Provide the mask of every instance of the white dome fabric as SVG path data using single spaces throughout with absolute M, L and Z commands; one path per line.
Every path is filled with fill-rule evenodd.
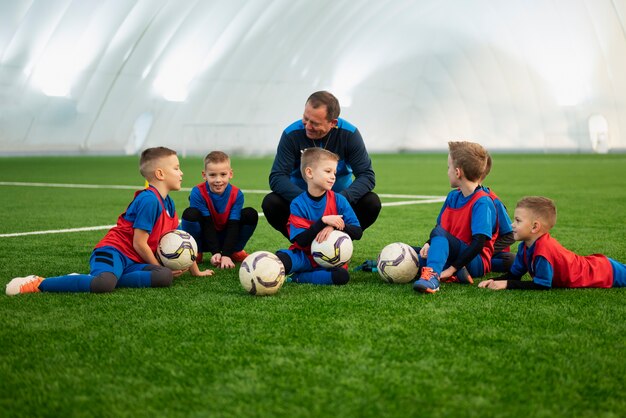
M 490 150 L 583 152 L 626 149 L 626 0 L 489 0 L 349 1 L 231 0 L 225 1 L 33 0 L 0 2 L 0 153 L 134 153 L 147 146 L 166 145 L 184 153 L 205 153 L 214 148 L 242 154 L 273 154 L 283 128 L 300 117 L 307 96 L 317 90 L 328 89 L 340 98 L 343 117 L 358 126 L 370 151 L 445 150 L 449 139 L 466 139 L 480 142 Z

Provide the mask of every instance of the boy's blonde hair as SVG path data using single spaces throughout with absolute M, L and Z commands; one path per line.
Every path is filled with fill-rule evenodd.
M 205 168 L 208 164 L 212 163 L 216 164 L 214 163 L 230 162 L 230 158 L 229 158 L 228 154 L 225 153 L 221 151 L 213 151 L 211 152 L 205 156 L 204 160 L 204 164 Z
M 449 153 L 455 168 L 460 168 L 463 172 L 464 176 L 470 181 L 480 181 L 485 172 L 489 155 L 485 148 L 480 145 L 481 144 L 465 141 L 448 141 Z
M 314 148 L 308 148 L 302 151 L 300 168 L 303 179 L 306 179 L 305 169 L 308 167 L 314 168 L 319 161 L 323 159 L 329 159 L 335 161 L 339 161 L 340 157 L 336 154 L 328 150 L 321 148 L 316 147 Z
M 157 161 L 162 158 L 168 157 L 172 155 L 177 155 L 176 151 L 165 147 L 152 147 L 154 148 L 149 148 L 143 151 L 140 157 L 139 167 L 141 175 L 148 180 L 153 179 L 154 173 L 158 167 L 157 166 Z
M 516 207 L 528 210 L 532 212 L 534 216 L 538 218 L 546 227 L 549 231 L 556 224 L 557 216 L 557 211 L 556 206 L 553 200 L 546 197 L 538 196 L 527 196 L 518 201 Z

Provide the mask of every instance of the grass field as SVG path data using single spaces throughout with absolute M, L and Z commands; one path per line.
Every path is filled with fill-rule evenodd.
M 201 279 L 183 275 L 170 289 L 121 289 L 109 294 L 38 294 L 9 297 L 0 294 L 0 416 L 32 416 L 355 417 L 626 417 L 626 289 L 552 290 L 548 292 L 492 291 L 449 283 L 434 295 L 416 294 L 409 285 L 387 285 L 374 273 L 353 273 L 351 283 L 343 287 L 319 287 L 287 283 L 275 297 L 256 298 L 243 293 L 235 269 Z M 103 188 L 36 187 L 5 184 L 13 182 L 142 186 L 135 157 L 0 158 L 0 284 L 2 288 L 12 277 L 36 273 L 45 276 L 87 271 L 90 251 L 106 230 L 18 236 L 6 236 L 15 233 L 112 225 L 133 196 L 131 190 Z M 555 198 L 560 216 L 552 234 L 567 247 L 581 254 L 600 252 L 626 262 L 626 155 L 495 155 L 493 171 L 485 183 L 496 191 L 512 212 L 515 202 L 524 195 L 539 194 Z M 448 192 L 445 155 L 373 155 L 378 194 L 443 195 Z M 381 247 L 396 240 L 421 245 L 433 226 L 441 203 L 384 206 L 378 221 L 355 246 L 353 266 L 376 256 Z M 246 190 L 266 189 L 271 158 L 234 159 L 235 184 Z M 288 243 L 261 218 L 247 250 L 276 250 Z M 181 159 L 186 188 L 200 182 L 201 159 Z M 187 191 L 173 194 L 180 215 L 186 206 Z M 247 193 L 246 203 L 260 210 L 261 194 Z M 384 197 L 384 203 L 412 199 Z

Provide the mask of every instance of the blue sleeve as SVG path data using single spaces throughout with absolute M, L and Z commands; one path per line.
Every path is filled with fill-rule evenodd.
M 355 179 L 353 183 L 346 189 L 341 192 L 351 203 L 355 203 L 367 193 L 373 190 L 375 186 L 375 175 L 370 158 L 361 135 L 357 128 L 348 141 L 348 151 L 345 157 L 346 163 L 352 168 Z
M 499 235 L 503 235 L 512 232 L 512 225 L 511 227 L 512 222 L 507 212 L 505 205 L 499 200 L 495 200 L 494 203 L 497 211 L 498 221 Z
M 290 202 L 303 192 L 301 188 L 291 182 L 290 177 L 292 171 L 295 163 L 299 156 L 300 151 L 295 140 L 290 137 L 285 131 L 283 131 L 277 149 L 276 154 L 269 177 L 269 183 L 271 190 Z
M 484 196 L 476 201 L 472 209 L 472 213 L 471 226 L 472 236 L 480 234 L 491 238 L 496 226 L 496 215 L 495 208 L 490 197 Z
M 533 278 L 533 282 L 540 285 L 550 288 L 552 287 L 553 273 L 553 268 L 551 264 L 545 258 L 541 256 L 536 256 L 534 262 L 535 271 L 535 275 Z
M 303 218 L 308 219 L 308 215 L 305 207 L 303 207 L 303 203 L 301 199 L 295 199 L 291 202 L 290 209 L 290 213 L 295 216 Z M 306 230 L 306 228 L 297 228 L 291 223 L 289 228 L 290 236 L 290 241 L 293 242 L 295 238 L 300 234 Z
M 360 227 L 360 223 L 354 211 L 345 197 L 341 195 L 336 196 L 338 214 L 343 215 L 343 220 L 346 225 L 352 225 Z
M 520 278 L 525 275 L 529 271 L 524 261 L 523 256 L 523 247 L 524 243 L 523 242 L 519 244 L 517 253 L 513 263 L 510 269 L 510 273 L 516 277 Z
M 191 191 L 189 199 L 190 203 L 190 207 L 198 209 L 201 212 L 202 216 L 206 217 L 210 216 L 210 212 L 208 209 L 206 202 L 202 196 L 199 189 L 196 185 Z
M 229 216 L 229 220 L 240 220 L 241 216 L 241 212 L 243 208 L 244 202 L 244 196 L 241 190 L 239 190 L 238 193 L 236 200 L 231 209 Z
M 133 223 L 133 228 L 137 229 L 141 229 L 151 233 L 154 226 L 162 211 L 160 203 L 157 197 L 152 192 L 143 192 L 132 202 L 126 212 L 125 219 Z

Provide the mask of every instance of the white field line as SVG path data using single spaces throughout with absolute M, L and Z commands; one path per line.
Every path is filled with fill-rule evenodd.
M 123 185 L 104 185 L 82 184 L 44 183 L 15 182 L 0 182 L 0 186 L 42 187 L 71 188 L 98 189 L 120 189 L 139 190 L 140 187 Z M 439 203 L 445 201 L 445 197 L 438 196 L 418 195 L 379 194 L 379 197 L 386 198 L 397 198 L 420 199 L 418 200 L 412 200 L 382 203 L 383 207 L 397 206 L 417 204 Z M 103 225 L 101 226 L 85 227 L 64 229 L 35 231 L 15 233 L 0 234 L 0 238 L 5 238 L 26 236 L 78 232 L 103 230 L 112 228 L 115 225 Z M 269 190 L 257 190 L 252 189 L 248 190 L 241 190 L 245 193 L 256 194 L 266 194 L 270 192 Z M 182 188 L 181 191 L 190 191 L 190 188 Z M 261 211 L 258 216 L 265 216 Z

